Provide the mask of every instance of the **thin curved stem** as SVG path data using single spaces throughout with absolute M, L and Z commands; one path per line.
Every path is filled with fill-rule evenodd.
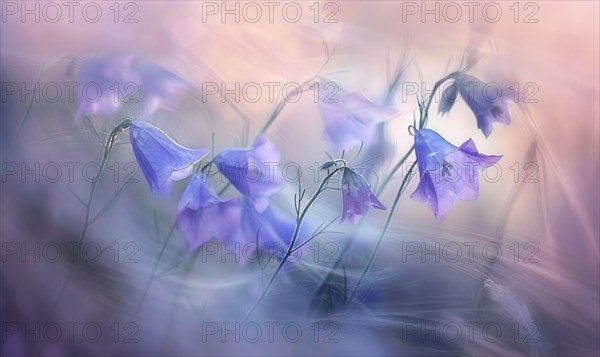
M 78 257 L 79 258 L 88 229 L 91 223 L 90 218 L 94 195 L 110 154 L 112 148 L 123 131 L 130 126 L 131 122 L 130 120 L 125 120 L 114 129 L 111 133 L 104 148 L 102 157 L 98 171 L 93 179 L 91 188 L 86 205 L 84 225 L 81 232 L 73 261 L 70 266 L 69 270 L 51 310 L 51 317 L 54 316 L 66 288 L 71 278 L 75 268 Z
M 31 112 L 33 105 L 35 96 L 32 96 L 28 103 L 27 108 L 18 126 L 15 134 L 15 138 L 18 138 Z M 45 54 L 40 65 L 40 67 L 38 71 L 37 78 L 35 83 L 40 83 L 40 80 L 43 73 L 47 58 L 48 54 Z
M 416 160 L 411 166 L 406 175 L 405 175 L 397 193 L 386 222 L 375 247 L 369 258 L 367 264 L 363 270 L 359 279 L 352 292 L 348 301 L 351 301 L 355 295 L 364 278 L 370 269 L 378 252 L 386 232 L 390 224 L 397 205 L 402 194 L 405 190 L 412 177 L 413 172 L 417 164 Z M 461 73 L 460 71 L 455 71 L 445 76 L 436 82 L 429 97 L 428 97 L 426 102 L 419 103 L 420 116 L 419 123 L 419 130 L 424 128 L 426 126 L 428 119 L 428 113 L 436 93 L 443 83 Z M 378 192 L 383 191 L 397 170 L 403 165 L 405 161 L 415 148 L 414 143 L 407 153 L 390 172 L 383 181 L 382 188 Z
M 428 119 L 428 113 L 436 93 L 444 82 L 463 72 L 461 70 L 450 73 L 436 82 L 432 90 L 432 92 L 425 105 L 420 105 L 421 113 L 419 123 L 421 129 L 426 126 Z M 406 161 L 415 150 L 414 143 L 403 157 L 399 160 L 383 179 L 375 192 L 376 196 L 380 196 L 385 190 L 395 175 L 405 163 Z M 325 277 L 317 287 L 314 294 L 316 295 L 320 293 L 327 282 L 342 262 L 345 255 L 349 249 L 353 241 L 352 236 L 343 247 L 338 258 L 329 270 Z M 359 231 L 360 225 L 355 231 L 355 232 Z M 363 220 L 361 220 L 358 225 L 362 224 Z
M 286 106 L 289 101 L 285 99 L 281 99 L 281 100 L 275 107 L 262 126 L 258 133 L 255 137 L 254 140 L 266 132 L 275 121 L 279 115 L 283 110 Z M 316 79 L 318 78 L 319 74 L 322 70 L 328 63 L 332 55 L 329 51 L 326 45 L 325 47 L 328 53 L 327 54 L 327 58 L 325 61 L 312 77 L 307 80 L 301 84 L 299 90 L 294 89 L 293 96 L 301 94 L 306 90 L 308 85 Z M 222 194 L 230 187 L 230 183 L 228 181 L 218 193 L 218 196 Z M 208 165 L 212 164 L 212 161 L 206 165 L 202 167 L 202 171 Z
M 266 296 L 272 285 L 289 257 L 290 257 L 294 250 L 294 246 L 298 236 L 301 225 L 309 209 L 319 196 L 325 189 L 325 186 L 334 174 L 344 169 L 345 165 L 337 168 L 330 173 L 323 179 L 315 192 L 297 218 L 296 223 L 292 237 L 286 253 L 280 262 L 275 272 L 267 284 L 260 297 L 255 304 L 247 314 L 243 320 L 243 323 L 247 321 L 262 302 Z
M 378 252 L 384 237 L 387 232 L 396 208 L 399 201 L 409 182 L 412 177 L 412 174 L 416 165 L 415 161 L 411 166 L 408 172 L 405 176 L 401 185 L 397 193 L 383 229 L 379 237 L 376 245 L 370 256 L 367 264 L 363 270 L 360 277 L 351 294 L 348 301 L 352 301 L 356 293 L 364 278 L 370 269 L 373 263 Z
M 170 241 L 174 231 L 176 227 L 176 223 L 174 223 L 171 228 L 168 235 L 163 244 L 160 252 L 157 258 L 150 277 L 146 284 L 144 292 L 136 309 L 134 316 L 134 322 L 138 315 L 145 301 L 151 285 L 154 280 L 159 264 L 164 253 Z
M 377 189 L 376 192 L 376 196 L 377 196 L 381 195 L 388 185 L 393 177 L 397 172 L 404 164 L 413 152 L 415 148 L 413 144 L 409 150 L 407 152 L 396 164 L 383 180 L 381 184 Z
M 425 127 L 427 123 L 428 119 L 428 112 L 430 108 L 436 93 L 439 89 L 443 83 L 457 75 L 462 72 L 456 71 L 447 75 L 441 79 L 436 82 L 432 90 L 431 94 L 428 98 L 426 104 L 421 108 L 422 112 L 419 122 L 419 130 Z M 382 183 L 378 189 L 376 194 L 378 195 L 382 193 L 385 189 L 393 177 L 406 161 L 410 155 L 411 155 L 415 148 L 413 144 L 406 154 L 400 159 L 397 163 L 388 173 L 382 181 Z
M 275 121 L 275 120 L 288 103 L 288 100 L 282 99 L 277 105 L 271 113 L 255 137 L 255 140 L 262 134 L 266 132 Z M 306 89 L 305 87 L 318 77 L 318 72 L 312 77 L 306 81 L 300 86 L 300 90 L 295 90 L 293 95 L 297 95 L 299 93 L 303 93 Z M 219 190 L 218 195 L 222 195 L 230 186 L 232 183 L 228 182 Z M 206 167 L 213 163 L 211 161 L 202 167 L 202 171 Z

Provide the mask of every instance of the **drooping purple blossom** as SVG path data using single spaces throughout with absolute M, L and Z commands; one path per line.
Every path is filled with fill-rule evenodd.
M 343 211 L 341 221 L 342 222 L 347 219 L 353 224 L 354 224 L 368 211 L 370 207 L 385 210 L 385 206 L 376 198 L 365 178 L 352 169 L 346 167 L 343 172 L 342 181 Z
M 244 241 L 252 241 L 256 238 L 257 230 L 259 233 L 259 245 L 268 244 L 275 244 L 284 248 L 288 246 L 294 233 L 296 222 L 295 217 L 291 214 L 277 210 L 272 207 L 268 207 L 262 212 L 257 212 L 251 202 L 244 200 L 242 215 L 242 230 L 245 236 Z M 307 237 L 312 233 L 310 220 L 305 219 L 300 228 L 298 236 L 302 238 Z
M 222 242 L 229 242 L 236 238 L 240 231 L 240 227 L 242 206 L 239 199 L 232 199 L 225 201 L 221 200 L 216 194 L 208 178 L 202 174 L 195 174 L 191 178 L 180 200 L 177 212 L 177 216 L 176 220 L 177 226 L 183 233 L 188 243 L 189 250 L 194 251 L 204 243 L 214 238 Z
M 459 93 L 476 117 L 478 127 L 484 134 L 487 138 L 491 133 L 496 125 L 508 125 L 511 121 L 511 115 L 510 104 L 512 98 L 508 89 L 493 85 L 487 85 L 478 79 L 468 74 L 461 73 L 454 76 L 454 82 L 443 91 L 441 102 L 439 108 L 439 112 L 443 114 L 448 113 L 451 109 L 457 98 L 457 94 Z
M 324 125 L 324 131 L 322 136 L 334 153 L 339 154 L 343 151 L 362 144 L 367 147 L 378 142 L 380 138 L 377 131 L 378 125 L 396 116 L 399 112 L 389 107 L 377 105 L 360 93 L 348 93 L 334 83 L 321 84 L 319 92 L 319 109 Z
M 459 86 L 456 82 L 452 82 L 447 88 L 446 87 L 442 93 L 439 108 L 439 113 L 446 114 L 450 111 L 457 99 L 458 98 Z
M 163 197 L 167 197 L 171 194 L 173 182 L 184 179 L 192 174 L 194 164 L 198 162 L 208 154 L 209 150 L 205 149 L 192 149 L 181 146 L 168 137 L 163 131 L 156 127 L 149 124 L 139 123 L 132 123 L 129 129 L 131 142 L 134 153 L 141 170 L 149 185 L 153 193 Z
M 218 170 L 227 178 L 236 189 L 251 201 L 256 209 L 259 213 L 265 211 L 269 203 L 269 196 L 281 190 L 283 186 L 283 178 L 280 171 L 277 168 L 280 158 L 280 154 L 277 148 L 267 138 L 264 134 L 258 137 L 253 145 L 249 148 L 231 149 L 224 150 L 214 157 L 214 162 L 217 166 Z
M 174 110 L 177 103 L 178 96 L 191 88 L 190 84 L 172 72 L 161 66 L 148 60 L 141 58 L 137 58 L 132 64 L 132 68 L 139 74 L 140 80 L 139 86 L 142 98 L 143 104 L 144 115 L 149 115 L 158 109 Z
M 128 54 L 123 56 L 107 57 L 94 57 L 82 59 L 79 65 L 77 79 L 81 86 L 78 111 L 81 116 L 92 115 L 111 117 L 118 113 L 123 103 L 124 99 L 119 96 L 120 92 L 119 89 L 127 83 L 132 83 L 136 84 L 140 82 L 140 74 L 130 68 L 136 57 Z
M 415 148 L 420 179 L 417 189 L 412 193 L 411 198 L 424 202 L 428 202 L 430 208 L 439 220 L 450 210 L 457 199 L 471 200 L 479 198 L 479 175 L 484 169 L 497 163 L 503 157 L 494 155 L 490 156 L 480 154 L 471 139 L 468 140 L 459 147 L 452 145 L 434 131 L 429 129 L 421 129 L 415 133 Z
M 78 111 L 81 116 L 92 115 L 111 117 L 117 114 L 125 103 L 140 109 L 137 114 L 147 116 L 151 114 L 159 108 L 173 110 L 176 104 L 177 95 L 191 88 L 191 85 L 167 69 L 148 60 L 131 55 L 121 55 L 123 56 L 83 58 L 80 62 L 77 77 L 78 82 L 81 86 Z

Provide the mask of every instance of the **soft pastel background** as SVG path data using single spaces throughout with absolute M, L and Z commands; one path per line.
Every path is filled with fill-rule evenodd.
M 320 74 L 339 83 L 345 88 L 377 99 L 386 87 L 386 66 L 393 67 L 405 49 L 411 62 L 402 81 L 430 89 L 444 73 L 457 68 L 466 47 L 476 48 L 481 58 L 471 72 L 484 80 L 536 85 L 535 102 L 513 105 L 513 124 L 497 128 L 488 140 L 476 128 L 472 113 L 460 102 L 448 117 L 437 116 L 437 103 L 433 106 L 429 125 L 457 145 L 472 137 L 482 153 L 502 154 L 502 177 L 495 183 L 482 181 L 479 201 L 459 202 L 440 223 L 425 205 L 403 197 L 376 263 L 366 281 L 372 290 L 359 307 L 322 312 L 311 307 L 310 292 L 332 262 L 315 259 L 309 248 L 290 268 L 251 321 L 264 327 L 263 322 L 299 323 L 304 336 L 293 344 L 281 338 L 281 329 L 276 329 L 275 341 L 238 342 L 233 335 L 206 336 L 203 326 L 226 323 L 231 330 L 258 296 L 260 274 L 237 263 L 225 264 L 217 260 L 180 265 L 153 282 L 140 314 L 134 314 L 163 240 L 173 223 L 177 198 L 185 184 L 178 185 L 173 200 L 152 199 L 141 172 L 106 215 L 91 227 L 86 240 L 106 248 L 103 260 L 78 267 L 55 313 L 53 305 L 69 268 L 68 262 L 51 263 L 31 256 L 7 255 L 7 242 L 29 245 L 78 241 L 84 211 L 71 192 L 85 198 L 90 186 L 76 169 L 74 182 L 35 182 L 33 176 L 2 175 L 1 224 L 2 257 L 1 284 L 2 354 L 11 355 L 346 355 L 599 355 L 599 139 L 600 53 L 599 2 L 591 1 L 496 2 L 504 12 L 494 25 L 485 21 L 476 7 L 474 24 L 469 22 L 466 7 L 458 23 L 427 17 L 425 23 L 415 14 L 402 21 L 402 1 L 340 1 L 335 23 L 314 22 L 310 8 L 315 2 L 299 2 L 305 12 L 298 23 L 285 22 L 276 9 L 274 22 L 221 21 L 217 15 L 202 19 L 203 3 L 198 1 L 139 1 L 138 23 L 114 23 L 109 2 L 98 2 L 105 12 L 98 23 L 86 23 L 77 11 L 73 24 L 65 16 L 55 24 L 10 16 L 0 24 L 1 83 L 63 82 L 74 79 L 69 65 L 74 57 L 133 54 L 148 58 L 178 74 L 198 88 L 206 81 L 233 83 L 302 82 L 312 77 L 326 60 L 323 40 L 335 53 Z M 1 104 L 2 170 L 7 162 L 33 164 L 100 161 L 101 145 L 88 124 L 76 116 L 77 103 L 30 103 L 12 95 Z M 214 95 L 205 104 L 195 95 L 183 96 L 175 111 L 159 111 L 145 120 L 159 126 L 184 146 L 210 148 L 214 132 L 217 151 L 234 145 L 244 134 L 244 120 Z M 309 90 L 298 103 L 289 103 L 267 134 L 282 152 L 282 162 L 299 162 L 305 169 L 304 185 L 310 193 L 316 186 L 309 166 L 326 160 L 320 116 Z M 490 268 L 478 254 L 474 262 L 463 260 L 459 263 L 401 261 L 402 243 L 488 242 L 502 237 L 504 259 Z M 356 235 L 347 273 L 350 286 L 356 280 L 385 220 L 386 212 L 376 211 Z M 395 105 L 403 114 L 388 125 L 387 136 L 396 146 L 396 161 L 410 147 L 412 138 L 406 130 L 416 109 L 416 96 L 400 92 Z M 459 323 L 465 335 L 458 343 L 404 338 L 406 323 Z M 469 342 L 463 322 L 476 320 L 483 304 L 484 318 L 503 326 L 501 341 L 491 342 L 479 335 Z M 235 105 L 249 118 L 249 133 L 252 138 L 274 105 L 265 95 L 257 104 L 242 100 Z M 311 221 L 315 226 L 340 214 L 338 195 L 327 195 L 314 210 Z M 102 325 L 103 337 L 95 344 L 77 334 L 70 340 L 64 322 Z M 175 232 L 160 272 L 189 255 L 180 232 Z M 535 243 L 537 263 L 514 263 L 510 245 Z M 524 170 L 517 184 L 510 168 L 515 161 L 522 168 L 531 161 L 538 166 L 537 183 L 523 183 Z M 355 228 L 343 223 L 334 227 L 344 233 L 320 237 L 322 255 L 327 242 L 340 248 Z M 510 326 L 534 322 L 536 342 L 515 341 Z M 135 161 L 125 134 L 111 157 L 121 165 Z M 273 199 L 279 211 L 293 212 L 294 183 Z M 118 186 L 109 178 L 99 187 L 98 202 L 108 201 Z M 43 331 L 50 321 L 61 323 L 63 337 L 54 343 Z M 91 119 L 95 128 L 106 135 L 120 120 Z M 399 178 L 379 198 L 391 206 Z M 315 323 L 323 336 L 334 331 L 334 343 L 314 338 Z M 523 17 L 537 6 L 536 23 L 524 23 Z M 123 257 L 134 250 L 137 263 L 125 263 Z M 515 23 L 510 6 L 519 6 L 521 18 Z M 117 242 L 120 256 L 116 263 L 111 248 Z M 128 332 L 136 339 L 134 343 L 122 343 Z M 38 336 L 22 332 L 38 325 Z M 115 322 L 120 336 L 114 340 Z M 324 329 L 329 322 L 336 330 Z

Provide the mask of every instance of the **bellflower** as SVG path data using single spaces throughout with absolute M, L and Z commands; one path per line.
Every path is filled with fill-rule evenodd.
M 499 124 L 508 125 L 511 121 L 510 103 L 512 99 L 507 88 L 504 89 L 493 86 L 488 86 L 473 76 L 462 73 L 454 76 L 455 82 L 444 90 L 439 108 L 439 111 L 444 114 L 450 111 L 459 93 L 476 117 L 478 127 L 483 133 L 487 137 L 491 134 L 495 126 Z
M 208 154 L 209 150 L 203 149 L 190 149 L 177 144 L 162 131 L 156 127 L 145 123 L 132 123 L 130 127 L 130 138 L 133 150 L 141 170 L 150 186 L 152 192 L 161 196 L 166 197 L 170 195 L 172 188 L 173 182 L 183 179 L 191 175 L 193 170 L 193 165 L 198 162 Z
M 270 207 L 268 207 L 261 213 L 257 212 L 251 203 L 245 202 L 242 217 L 242 227 L 248 239 L 254 239 L 257 231 L 259 231 L 260 239 L 261 242 L 271 242 L 288 244 L 292 236 L 295 227 L 294 220 L 286 221 Z
M 385 210 L 385 206 L 376 198 L 365 178 L 350 168 L 345 168 L 343 172 L 342 181 L 343 211 L 341 221 L 342 222 L 347 219 L 353 224 L 354 224 L 367 212 L 370 207 Z
M 396 116 L 398 112 L 393 108 L 377 105 L 358 92 L 350 94 L 332 83 L 328 86 L 322 84 L 319 93 L 319 109 L 324 125 L 324 131 L 322 137 L 336 154 L 340 154 L 343 150 L 362 143 L 367 147 L 379 141 L 379 136 L 377 131 L 378 125 Z
M 260 213 L 255 210 L 252 203 L 248 202 L 248 200 L 244 200 L 242 215 L 242 230 L 246 236 L 246 240 L 254 241 L 257 231 L 259 231 L 259 236 L 260 244 L 267 242 L 285 246 L 286 247 L 289 245 L 295 229 L 296 221 L 294 215 L 288 215 L 284 212 L 279 212 L 271 207 L 267 207 L 264 211 Z M 299 237 L 305 237 L 311 235 L 311 223 L 305 219 L 299 230 Z
M 191 85 L 167 69 L 148 60 L 137 58 L 132 64 L 132 68 L 139 74 L 140 80 L 139 86 L 143 100 L 143 106 L 144 114 L 148 115 L 160 108 L 170 110 L 174 110 L 177 103 L 177 96 L 189 89 L 191 89 Z
M 280 154 L 277 148 L 263 134 L 258 137 L 252 147 L 237 149 L 230 149 L 224 150 L 214 157 L 214 162 L 219 170 L 233 185 L 236 189 L 252 202 L 256 210 L 260 213 L 266 210 L 269 203 L 269 196 L 281 190 L 283 186 L 283 179 L 281 173 L 274 167 L 279 165 Z
M 446 114 L 450 111 L 457 99 L 458 95 L 458 89 L 459 85 L 455 82 L 454 82 L 443 91 L 439 107 L 439 113 Z
M 105 116 L 110 117 L 118 113 L 124 100 L 118 96 L 122 86 L 130 82 L 136 84 L 140 82 L 139 74 L 131 70 L 131 66 L 135 58 L 134 56 L 117 56 L 115 57 L 95 57 L 82 59 L 79 65 L 77 79 L 85 89 L 82 88 L 80 92 L 79 109 L 80 116 L 91 115 Z
M 484 169 L 497 163 L 503 156 L 488 156 L 480 154 L 471 139 L 457 147 L 449 143 L 433 130 L 427 129 L 421 129 L 415 133 L 415 148 L 420 179 L 419 185 L 410 197 L 416 200 L 429 203 L 430 208 L 438 219 L 447 213 L 457 199 L 471 200 L 479 198 L 479 174 Z
M 79 110 L 79 115 L 94 115 L 111 117 L 117 114 L 125 102 L 139 107 L 142 115 L 147 116 L 159 108 L 168 109 L 173 109 L 176 103 L 176 94 L 191 88 L 189 84 L 168 70 L 150 61 L 131 55 L 86 58 L 80 61 L 77 77 L 78 82 L 85 86 L 81 91 Z
M 193 175 L 180 200 L 177 212 L 176 222 L 178 227 L 183 233 L 188 243 L 189 250 L 193 251 L 206 242 L 214 238 L 224 242 L 230 241 L 236 237 L 239 232 L 241 217 L 241 205 L 238 199 L 233 199 L 225 201 L 221 200 L 215 193 L 211 184 L 207 177 L 201 174 Z

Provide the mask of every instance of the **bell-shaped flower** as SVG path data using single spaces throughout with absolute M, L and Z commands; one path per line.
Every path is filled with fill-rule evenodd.
M 158 109 L 175 110 L 178 96 L 192 88 L 191 84 L 185 81 L 172 72 L 161 66 L 148 60 L 142 58 L 138 58 L 133 62 L 132 67 L 139 75 L 140 80 L 139 87 L 142 100 L 142 108 L 146 116 L 154 112 Z
M 178 227 L 183 233 L 188 243 L 189 250 L 194 251 L 204 243 L 214 238 L 222 242 L 229 242 L 234 240 L 237 236 L 240 229 L 241 215 L 241 205 L 239 199 L 232 199 L 225 201 L 221 200 L 216 194 L 209 180 L 202 174 L 195 174 L 191 178 L 186 189 L 181 197 L 178 208 L 176 222 Z
M 246 200 L 245 202 L 242 214 L 242 228 L 247 240 L 253 241 L 258 231 L 259 234 L 260 245 L 267 243 L 274 243 L 286 247 L 289 243 L 295 227 L 295 220 L 292 219 L 288 220 L 284 219 L 281 215 L 275 212 L 272 207 L 267 207 L 262 213 L 255 210 L 254 205 Z
M 254 241 L 258 230 L 259 234 L 260 246 L 266 243 L 271 244 L 275 244 L 284 248 L 289 245 L 295 229 L 296 221 L 294 214 L 278 210 L 274 207 L 270 206 L 262 212 L 257 212 L 252 204 L 245 199 L 242 214 L 242 230 L 245 235 L 245 241 Z M 310 236 L 312 227 L 311 221 L 306 217 L 303 221 L 298 234 L 299 239 Z
M 421 129 L 415 133 L 415 148 L 420 180 L 417 189 L 412 193 L 411 198 L 424 202 L 428 202 L 430 208 L 439 220 L 449 211 L 457 199 L 471 200 L 479 198 L 479 175 L 484 169 L 497 163 L 502 156 L 489 156 L 480 154 L 471 139 L 457 147 L 449 143 L 433 130 L 427 129 Z
M 93 57 L 81 59 L 78 68 L 77 79 L 81 86 L 79 102 L 79 112 L 80 116 L 91 115 L 110 117 L 117 115 L 124 103 L 133 108 L 138 108 L 138 115 L 148 116 L 159 108 L 168 109 L 174 109 L 177 95 L 186 90 L 191 89 L 191 85 L 165 68 L 145 59 L 131 55 L 108 57 Z
M 283 186 L 283 177 L 277 167 L 279 164 L 280 154 L 277 148 L 269 141 L 265 135 L 260 135 L 252 146 L 248 148 L 234 149 L 230 149 L 224 150 L 214 157 L 214 162 L 219 170 L 237 190 L 252 202 L 255 208 L 259 213 L 265 211 L 269 203 L 269 196 L 281 190 Z
M 459 86 L 455 81 L 443 90 L 438 111 L 442 114 L 446 114 L 450 111 L 457 99 L 459 90 Z
M 123 102 L 126 98 L 121 96 L 123 88 L 128 83 L 132 83 L 134 87 L 140 81 L 139 74 L 130 68 L 136 57 L 130 56 L 100 57 L 85 58 L 80 61 L 78 69 L 77 78 L 78 83 L 82 86 L 79 91 L 80 95 L 79 100 L 79 107 L 78 111 L 81 116 L 92 115 L 111 117 L 118 113 L 121 108 Z
M 360 93 L 348 93 L 332 82 L 325 82 L 319 88 L 319 109 L 324 125 L 324 131 L 322 136 L 334 153 L 339 154 L 344 150 L 363 144 L 367 147 L 378 142 L 380 138 L 377 131 L 378 125 L 396 116 L 399 112 L 392 108 L 377 105 Z
M 168 137 L 163 131 L 156 127 L 149 124 L 139 123 L 132 123 L 129 129 L 132 148 L 140 168 L 149 185 L 152 192 L 160 196 L 167 197 L 171 194 L 173 183 L 175 181 L 181 180 L 191 175 L 193 170 L 193 165 L 201 160 L 208 154 L 209 150 L 203 149 L 192 149 L 181 146 Z
M 346 167 L 343 172 L 342 181 L 343 209 L 341 221 L 342 222 L 347 219 L 354 225 L 371 207 L 378 209 L 386 210 L 385 206 L 378 200 L 372 191 L 370 186 L 365 178 L 352 169 Z
M 467 74 L 462 73 L 454 76 L 455 82 L 445 89 L 442 95 L 439 111 L 443 114 L 449 112 L 457 97 L 457 93 L 459 93 L 476 117 L 478 127 L 484 134 L 487 137 L 491 134 L 495 126 L 500 124 L 507 125 L 511 123 L 511 117 L 510 102 L 514 100 L 511 95 L 511 91 L 507 88 L 502 88 L 498 85 L 488 85 L 476 78 Z

